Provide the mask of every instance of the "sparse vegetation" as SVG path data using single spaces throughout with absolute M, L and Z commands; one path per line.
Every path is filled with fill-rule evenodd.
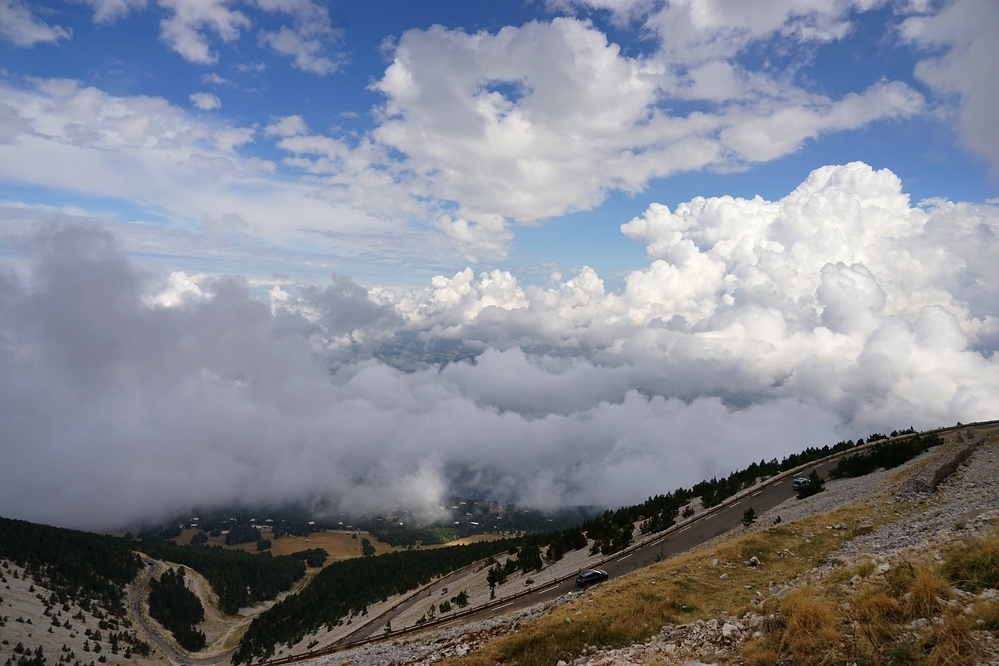
M 525 624 L 514 634 L 493 639 L 463 658 L 444 660 L 443 666 L 494 666 L 497 662 L 525 666 L 553 664 L 560 660 L 569 662 L 578 657 L 585 646 L 621 647 L 645 641 L 667 623 L 680 623 L 717 615 L 723 611 L 735 617 L 753 608 L 744 586 L 761 589 L 776 575 L 791 578 L 820 564 L 828 552 L 846 541 L 848 532 L 823 529 L 828 522 L 858 523 L 867 518 L 870 507 L 855 506 L 842 509 L 830 515 L 782 524 L 728 543 L 718 548 L 715 555 L 731 579 L 719 581 L 718 570 L 705 552 L 692 553 L 652 565 L 637 575 L 611 581 L 590 605 L 582 600 L 566 604 L 549 614 Z M 745 563 L 755 555 L 764 565 L 752 568 Z
M 838 664 L 957 666 L 976 663 L 978 649 L 972 628 L 999 629 L 999 601 L 976 602 L 972 613 L 953 606 L 951 584 L 973 591 L 989 587 L 999 571 L 999 535 L 974 540 L 950 550 L 939 568 L 931 561 L 897 561 L 887 567 L 868 560 L 834 571 L 826 578 L 781 596 L 771 596 L 760 609 L 747 602 L 744 587 L 759 588 L 769 578 L 792 579 L 815 566 L 850 537 L 846 530 L 825 530 L 827 523 L 855 524 L 880 521 L 871 506 L 853 506 L 812 518 L 784 523 L 716 547 L 716 557 L 730 579 L 721 581 L 705 552 L 684 555 L 613 582 L 589 602 L 575 601 L 521 627 L 516 633 L 490 640 L 466 657 L 445 660 L 441 666 L 492 666 L 497 663 L 524 666 L 570 662 L 594 644 L 605 649 L 643 643 L 662 626 L 718 617 L 720 611 L 736 618 L 749 611 L 763 615 L 762 638 L 749 641 L 735 661 L 753 666 L 792 664 L 799 666 Z M 749 567 L 746 560 L 756 556 L 764 566 Z
M 872 575 L 872 568 L 850 572 L 865 579 L 863 584 L 844 598 L 843 588 L 831 581 L 825 586 L 799 590 L 769 606 L 763 639 L 749 643 L 742 654 L 745 663 L 754 666 L 787 662 L 792 658 L 795 664 L 810 665 L 843 663 L 953 665 L 972 663 L 976 652 L 968 616 L 949 609 L 946 602 L 951 597 L 948 582 L 925 566 L 902 562 L 893 565 L 886 575 Z M 912 631 L 912 620 L 921 620 L 926 631 Z
M 790 594 L 779 602 L 779 607 L 768 618 L 764 628 L 764 639 L 749 644 L 743 652 L 744 661 L 751 666 L 768 666 L 793 660 L 794 664 L 805 666 L 828 663 L 830 650 L 838 643 L 840 638 L 834 609 L 828 602 L 818 597 L 815 591 L 805 588 Z
M 999 534 L 994 534 L 952 548 L 947 555 L 943 568 L 944 573 L 959 589 L 977 593 L 984 589 L 999 587 Z

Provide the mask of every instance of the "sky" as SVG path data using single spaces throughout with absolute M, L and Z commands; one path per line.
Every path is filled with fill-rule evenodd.
M 999 4 L 993 0 L 563 0 L 345 3 L 329 0 L 0 0 L 0 460 L 0 515 L 98 529 L 159 519 L 196 505 L 328 501 L 337 509 L 357 513 L 406 508 L 433 518 L 445 497 L 456 493 L 549 508 L 576 504 L 619 506 L 804 448 L 911 426 L 926 428 L 999 416 L 999 115 Z

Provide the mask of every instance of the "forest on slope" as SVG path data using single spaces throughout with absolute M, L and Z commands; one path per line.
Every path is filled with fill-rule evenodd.
M 266 552 L 255 554 L 206 545 L 178 546 L 168 542 L 135 545 L 151 557 L 189 567 L 199 573 L 207 579 L 218 597 L 220 609 L 226 614 L 235 615 L 241 608 L 272 599 L 291 588 L 293 584 L 304 576 L 306 569 L 306 562 L 295 556 L 273 556 Z
M 24 568 L 37 580 L 54 592 L 60 603 L 75 601 L 85 608 L 96 603 L 113 615 L 120 617 L 125 615 L 124 587 L 134 579 L 142 567 L 142 563 L 129 542 L 119 538 L 0 517 L 0 558 L 7 559 Z

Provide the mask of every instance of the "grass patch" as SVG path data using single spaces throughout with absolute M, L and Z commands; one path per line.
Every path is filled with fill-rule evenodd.
M 521 666 L 549 666 L 561 659 L 568 661 L 580 655 L 589 646 L 618 647 L 644 641 L 651 635 L 658 632 L 662 625 L 679 622 L 681 618 L 695 614 L 698 610 L 684 590 L 685 586 L 657 580 L 654 585 L 633 585 L 609 597 L 598 594 L 591 605 L 588 599 L 564 605 L 545 616 L 524 625 L 517 633 L 496 639 L 464 658 L 448 661 L 464 664 L 479 664 L 491 666 L 496 662 L 515 663 Z
M 905 614 L 908 619 L 929 617 L 936 613 L 939 599 L 948 600 L 952 597 L 950 586 L 940 577 L 924 569 L 915 569 L 910 565 L 905 565 L 913 572 L 907 582 L 907 590 L 903 594 L 905 601 Z
M 995 631 L 999 630 L 999 602 L 995 601 L 977 602 L 973 607 L 972 617 L 975 621 L 978 628 L 984 629 L 990 631 Z
M 968 592 L 977 593 L 984 589 L 999 587 L 999 533 L 993 532 L 990 536 L 976 539 L 951 549 L 946 554 L 943 572 L 958 588 Z
M 767 666 L 793 659 L 793 663 L 808 666 L 830 663 L 831 650 L 839 641 L 840 636 L 837 627 L 837 617 L 831 604 L 815 595 L 813 590 L 806 588 L 797 590 L 778 602 L 778 608 L 766 619 L 764 639 L 749 644 L 743 652 L 743 661 L 751 666 Z
M 946 617 L 944 623 L 933 631 L 923 646 L 924 652 L 928 652 L 925 662 L 928 666 L 963 666 L 975 662 L 975 646 L 972 638 L 970 622 L 965 615 L 953 614 Z
M 945 601 L 952 596 L 948 583 L 933 570 L 921 565 L 902 561 L 881 575 L 873 568 L 855 590 L 828 577 L 815 587 L 797 590 L 783 599 L 767 601 L 763 638 L 748 643 L 742 654 L 743 661 L 752 666 L 789 663 L 811 666 L 852 663 L 873 665 L 958 666 L 975 662 L 976 648 L 971 634 L 972 618 L 948 609 Z M 911 620 L 925 618 L 925 630 L 914 632 Z M 853 574 L 859 567 L 846 571 Z M 982 608 L 982 614 L 993 611 Z

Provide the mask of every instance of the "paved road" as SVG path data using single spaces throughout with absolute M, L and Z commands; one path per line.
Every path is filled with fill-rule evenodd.
M 400 615 L 421 600 L 431 596 L 441 597 L 442 590 L 468 574 L 467 567 L 458 571 L 448 575 L 408 598 L 395 608 L 379 616 L 341 639 L 339 643 L 351 643 L 374 637 L 383 633 L 387 623 Z
M 159 562 L 144 558 L 145 569 L 142 578 L 133 590 L 129 602 L 129 607 L 133 620 L 153 645 L 173 663 L 178 665 L 185 664 L 192 666 L 212 666 L 228 661 L 234 651 L 230 651 L 214 657 L 200 658 L 190 656 L 180 652 L 156 630 L 146 617 L 143 611 L 142 602 L 145 589 L 154 576 L 158 573 L 161 567 Z
M 603 566 L 611 578 L 618 577 L 689 550 L 740 525 L 746 509 L 750 507 L 759 515 L 798 494 L 791 487 L 792 479 L 788 478 L 778 483 L 763 488 L 708 517 L 695 521 L 666 537 L 654 540 L 630 553 Z M 537 594 L 525 596 L 502 605 L 459 618 L 453 624 L 474 622 L 524 608 L 559 597 L 577 589 L 574 580 L 569 580 L 555 586 L 541 590 Z M 826 476 L 837 460 L 815 466 L 821 475 Z

